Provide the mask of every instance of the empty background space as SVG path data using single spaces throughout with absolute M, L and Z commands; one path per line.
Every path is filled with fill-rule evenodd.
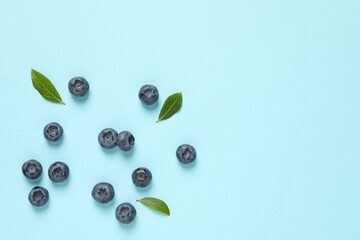
M 21 0 L 0 0 L 0 214 L 0 239 L 27 239 L 42 236 L 53 240 L 72 239 L 168 239 L 335 240 L 360 240 L 360 173 L 360 93 L 360 1 L 356 0 L 267 0 L 136 0 L 75 1 Z M 27 196 L 34 184 L 26 180 L 21 171 L 21 165 L 32 157 L 43 164 L 44 174 L 39 184 L 49 190 L 50 200 L 46 209 L 36 209 L 29 204 Z M 136 139 L 132 154 L 125 154 L 119 150 L 104 151 L 97 142 L 98 133 L 105 127 L 131 131 Z M 32 86 L 30 74 L 31 68 L 43 73 L 53 82 L 67 106 L 45 101 Z M 166 96 L 183 91 L 183 105 L 181 111 L 168 120 L 155 124 Z M 107 206 L 99 206 L 91 197 L 92 186 L 101 181 L 111 182 L 115 189 L 115 200 Z M 47 176 L 47 169 L 54 161 L 64 161 L 70 166 L 70 177 L 66 184 L 54 185 Z M 143 107 L 137 96 L 140 86 L 150 83 L 158 87 L 160 94 L 159 103 L 152 108 Z M 115 218 L 115 207 L 126 200 L 137 208 L 136 221 L 129 226 L 120 225 Z M 73 76 L 84 76 L 90 83 L 89 96 L 83 100 L 72 97 L 66 85 Z M 179 163 L 175 155 L 176 148 L 183 143 L 193 144 L 199 153 L 195 164 L 187 168 Z M 63 141 L 58 145 L 50 145 L 42 135 L 43 127 L 51 121 L 59 122 L 64 128 Z M 144 191 L 135 187 L 130 175 L 136 167 L 148 167 L 153 173 L 152 185 Z M 170 207 L 171 217 L 159 214 L 135 201 L 149 196 L 163 199 Z

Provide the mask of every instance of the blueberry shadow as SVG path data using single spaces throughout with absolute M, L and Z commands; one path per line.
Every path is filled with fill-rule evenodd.
M 142 101 L 141 104 L 146 110 L 151 111 L 152 111 L 158 108 L 159 104 L 159 99 L 157 102 L 151 105 L 144 104 Z
M 45 139 L 47 141 L 48 145 L 55 147 L 61 145 L 63 141 L 64 137 L 64 133 L 61 138 L 57 141 L 49 141 Z
M 185 169 L 190 169 L 194 168 L 197 163 L 197 159 L 196 159 L 192 162 L 187 164 L 181 163 L 179 160 L 178 163 Z
M 71 175 L 71 173 L 68 178 L 63 182 L 55 182 L 51 181 L 53 185 L 53 186 L 61 188 L 68 186 L 70 181 Z
M 152 182 L 147 186 L 145 187 L 139 187 L 135 186 L 136 189 L 139 193 L 143 193 L 148 192 L 152 189 L 152 184 L 153 186 Z M 150 180 L 152 181 L 154 180 Z
M 108 149 L 104 148 L 100 146 L 102 148 L 103 152 L 105 152 L 107 154 L 114 154 L 118 149 L 118 148 L 116 145 L 114 148 Z
M 49 199 L 48 201 L 45 205 L 38 207 L 34 206 L 30 204 L 34 211 L 37 212 L 43 212 L 47 209 L 48 209 L 50 202 L 50 197 L 49 195 Z
M 25 177 L 26 180 L 29 185 L 38 185 L 42 180 L 44 174 L 44 170 L 41 175 L 36 179 L 30 179 Z
M 132 157 L 133 156 L 135 151 L 135 147 L 132 148 L 132 149 L 128 151 L 124 151 L 120 149 L 119 150 L 121 151 L 122 155 L 123 156 L 128 159 Z
M 123 228 L 126 229 L 133 229 L 137 221 L 137 215 L 132 222 L 128 224 L 124 224 L 120 222 L 117 223 Z
M 76 96 L 70 93 L 70 96 L 71 94 L 73 100 L 78 103 L 80 103 L 84 102 L 88 99 L 90 94 L 90 89 L 87 94 L 84 96 Z
M 104 203 L 100 203 L 94 200 L 96 206 L 103 209 L 108 209 L 113 208 L 115 201 L 115 196 L 114 199 L 113 198 L 110 202 L 103 204 Z

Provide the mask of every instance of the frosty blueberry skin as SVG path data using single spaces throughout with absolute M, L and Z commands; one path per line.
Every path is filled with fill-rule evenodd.
M 117 207 L 115 211 L 115 216 L 117 220 L 121 223 L 126 224 L 128 224 L 132 222 L 136 216 L 136 210 L 133 205 L 127 202 L 124 202 Z
M 132 174 L 132 180 L 134 184 L 138 187 L 145 187 L 149 185 L 152 179 L 152 174 L 150 170 L 144 167 L 140 167 L 140 168 L 135 169 Z
M 49 141 L 55 142 L 60 140 L 63 134 L 63 129 L 61 125 L 55 122 L 54 122 L 47 124 L 44 128 L 43 133 L 45 138 Z
M 178 147 L 176 151 L 176 155 L 178 159 L 181 163 L 188 164 L 192 162 L 196 159 L 196 151 L 194 147 L 188 144 L 183 144 Z
M 36 207 L 40 207 L 44 205 L 48 202 L 49 198 L 49 194 L 48 190 L 42 187 L 38 186 L 35 186 L 30 192 L 28 196 L 28 199 L 31 204 Z
M 30 160 L 25 162 L 22 166 L 22 171 L 25 177 L 32 180 L 37 179 L 41 176 L 42 172 L 42 165 L 37 161 L 33 159 Z
M 87 80 L 85 78 L 81 77 L 75 77 L 71 79 L 68 84 L 68 88 L 70 92 L 71 93 L 75 96 L 80 97 L 84 96 L 88 93 L 89 89 L 89 84 Z
M 115 194 L 113 186 L 109 183 L 105 182 L 100 182 L 93 187 L 92 193 L 92 197 L 98 202 L 104 204 L 109 202 L 113 199 Z
M 106 128 L 99 133 L 98 137 L 98 141 L 101 146 L 106 149 L 110 149 L 115 147 L 117 144 L 117 140 L 118 134 L 114 129 L 110 128 Z
M 117 137 L 117 144 L 120 149 L 124 151 L 128 151 L 132 149 L 134 145 L 135 141 L 135 139 L 131 132 L 127 131 L 123 131 L 119 133 Z
M 60 183 L 65 181 L 69 176 L 70 171 L 68 165 L 62 162 L 55 162 L 49 167 L 48 172 L 49 179 L 56 183 Z
M 141 87 L 138 94 L 139 98 L 143 103 L 147 105 L 151 105 L 157 102 L 159 97 L 159 94 L 158 90 L 155 86 L 151 85 L 148 84 Z

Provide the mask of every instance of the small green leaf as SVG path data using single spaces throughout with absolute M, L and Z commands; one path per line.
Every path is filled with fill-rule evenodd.
M 65 104 L 62 100 L 58 92 L 50 80 L 45 76 L 39 72 L 35 70 L 31 69 L 31 76 L 33 85 L 35 89 L 37 89 L 41 96 L 48 100 L 53 102 Z
M 159 199 L 150 197 L 148 197 L 140 200 L 136 200 L 153 209 L 155 209 L 154 210 L 164 214 L 170 216 L 170 211 L 166 203 Z
M 157 122 L 168 119 L 169 118 L 177 112 L 178 112 L 181 107 L 182 103 L 182 92 L 180 92 L 172 95 L 167 98 L 160 112 Z

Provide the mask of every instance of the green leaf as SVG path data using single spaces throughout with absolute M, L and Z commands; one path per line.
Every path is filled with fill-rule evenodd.
M 48 100 L 53 102 L 65 104 L 62 100 L 58 92 L 50 80 L 45 76 L 39 72 L 35 70 L 31 69 L 31 76 L 33 85 L 35 89 L 37 89 L 41 96 Z
M 159 199 L 150 197 L 148 197 L 140 200 L 136 200 L 153 209 L 155 209 L 154 210 L 164 214 L 170 216 L 170 211 L 166 203 Z
M 182 103 L 182 92 L 180 92 L 172 95 L 167 98 L 160 112 L 157 122 L 168 119 L 169 118 L 177 112 L 178 112 L 181 107 Z

